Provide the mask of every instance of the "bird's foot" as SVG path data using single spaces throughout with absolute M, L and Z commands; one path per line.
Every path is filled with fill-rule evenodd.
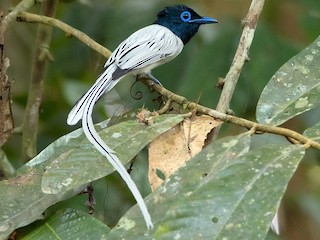
M 150 73 L 145 74 L 152 80 L 154 84 L 160 84 L 158 85 L 163 86 L 159 80 Z

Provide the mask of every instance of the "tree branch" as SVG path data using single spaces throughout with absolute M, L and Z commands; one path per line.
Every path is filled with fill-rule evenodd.
M 219 82 L 219 85 L 223 86 L 222 92 L 217 105 L 216 110 L 220 112 L 233 113 L 233 112 L 230 108 L 230 103 L 239 78 L 243 67 L 246 61 L 249 61 L 249 50 L 252 42 L 259 17 L 263 9 L 266 0 L 252 0 L 250 7 L 246 16 L 242 23 L 244 27 L 235 55 L 229 70 L 226 76 L 223 81 L 223 83 Z M 208 142 L 217 137 L 221 127 L 221 125 L 216 128 L 212 132 L 208 134 Z
M 5 33 L 8 27 L 12 22 L 16 20 L 18 13 L 22 11 L 30 8 L 34 5 L 35 1 L 33 0 L 23 0 L 8 14 L 4 17 L 4 13 L 0 10 L 0 146 L 2 146 L 8 139 L 11 135 L 13 131 L 13 119 L 11 107 L 11 84 L 6 73 L 7 69 L 10 65 L 9 59 L 5 57 L 4 51 L 5 49 Z M 0 168 L 4 171 L 6 176 L 12 174 L 15 170 L 11 167 L 10 163 L 2 152 L 2 149 L 0 149 L 1 154 L 0 158 L 1 164 Z
M 12 134 L 14 126 L 11 105 L 11 82 L 10 82 L 6 73 L 7 72 L 7 68 L 10 66 L 9 59 L 4 57 L 4 44 L 0 44 L 0 147 L 5 143 L 6 143 L 9 138 Z
M 151 86 L 155 91 L 169 99 L 181 105 L 186 107 L 191 110 L 195 110 L 200 113 L 208 115 L 221 120 L 227 122 L 250 129 L 254 129 L 256 133 L 257 132 L 271 133 L 284 136 L 284 137 L 296 140 L 298 143 L 303 144 L 306 149 L 311 147 L 320 150 L 320 143 L 308 138 L 303 135 L 296 132 L 292 130 L 280 127 L 273 126 L 261 124 L 231 115 L 211 109 L 194 102 L 189 101 L 184 97 L 176 94 L 170 91 L 159 85 L 154 84 L 152 80 L 144 78 L 140 80 L 145 83 L 147 86 Z
M 5 32 L 10 23 L 11 23 L 16 20 L 17 17 L 19 13 L 26 10 L 30 8 L 35 4 L 35 0 L 23 0 L 16 6 L 13 9 L 9 14 L 5 16 L 2 22 L 1 31 L 3 33 Z
M 261 14 L 263 7 L 265 3 L 265 0 L 252 0 L 252 2 L 248 12 L 244 20 L 243 19 L 244 28 L 240 39 L 239 44 L 232 63 L 230 68 L 224 80 L 224 84 L 222 92 L 216 109 L 221 112 L 225 112 L 229 110 L 229 105 L 230 103 L 241 72 L 245 62 L 249 60 L 249 51 L 251 44 L 253 40 L 254 34 L 260 14 Z
M 22 126 L 22 160 L 26 162 L 32 158 L 37 155 L 37 140 L 38 126 L 40 107 L 43 99 L 44 79 L 47 61 L 52 60 L 52 56 L 49 52 L 49 47 L 51 39 L 52 28 L 48 26 L 43 25 L 39 25 L 37 34 L 36 47 L 33 64 L 33 68 L 31 80 L 29 88 L 28 99 L 24 118 Z M 48 16 L 54 16 L 56 7 L 57 3 L 57 0 L 48 0 L 43 3 L 41 11 L 44 14 Z
M 103 46 L 93 40 L 87 35 L 80 31 L 61 21 L 57 19 L 46 16 L 39 15 L 26 12 L 22 12 L 18 15 L 17 19 L 18 21 L 22 21 L 32 23 L 40 23 L 51 26 L 55 27 L 65 32 L 68 36 L 72 37 L 73 36 L 85 44 L 89 47 L 97 52 L 107 58 L 111 55 L 112 52 Z

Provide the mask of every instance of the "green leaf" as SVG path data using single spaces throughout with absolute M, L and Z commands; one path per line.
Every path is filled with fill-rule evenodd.
M 247 152 L 250 144 L 250 135 L 244 134 L 238 136 L 225 138 L 215 142 L 207 147 L 174 174 L 153 194 L 147 197 L 146 201 L 152 217 L 155 228 L 147 232 L 145 225 L 136 207 L 132 208 L 120 221 L 117 227 L 110 232 L 109 239 L 227 239 L 265 239 L 275 213 L 288 182 L 304 154 L 304 147 L 297 145 L 282 146 L 278 145 L 270 145 Z
M 64 149 L 63 153 L 59 152 L 54 153 L 54 160 L 47 168 L 43 176 L 42 185 L 42 189 L 45 193 L 49 193 L 53 194 L 63 192 L 103 177 L 115 171 L 106 158 L 98 152 L 82 133 L 78 136 L 74 136 L 73 143 L 67 143 L 68 150 Z M 154 123 L 149 126 L 139 123 L 135 120 L 131 120 L 117 124 L 107 128 L 105 124 L 96 126 L 97 131 L 102 138 L 111 149 L 115 150 L 116 154 L 122 163 L 126 164 L 133 158 L 150 142 L 158 136 L 171 128 L 183 120 L 183 115 L 162 115 L 154 118 Z
M 39 227 L 22 238 L 22 240 L 33 240 L 35 239 L 40 240 L 55 239 L 59 240 L 90 239 L 107 239 L 107 235 L 110 230 L 105 224 L 93 217 L 89 215 L 78 210 L 67 209 L 62 211 L 59 211 L 51 217 Z
M 303 134 L 304 135 L 309 138 L 314 140 L 320 142 L 320 122 L 318 123 L 317 124 L 310 128 L 305 130 Z
M 70 198 L 80 192 L 83 188 L 74 189 L 67 192 L 54 195 L 55 194 L 48 195 L 41 192 L 41 180 L 43 172 L 45 168 L 45 164 L 42 163 L 34 167 L 24 167 L 18 170 L 18 174 L 16 177 L 9 180 L 0 181 L 0 239 L 5 239 L 11 232 L 20 227 L 25 226 L 38 219 L 43 218 L 42 214 L 48 207 L 53 205 L 60 201 Z
M 297 115 L 298 115 L 315 107 L 320 104 L 320 37 L 318 37 L 312 44 L 282 66 L 275 74 L 264 89 L 260 97 L 257 107 L 256 113 L 257 121 L 264 124 L 279 125 Z
M 79 193 L 84 187 L 82 184 L 89 182 L 88 178 L 93 179 L 98 179 L 101 175 L 110 173 L 114 171 L 108 164 L 106 159 L 89 144 L 81 129 L 75 131 L 60 138 L 51 144 L 34 158 L 17 171 L 17 177 L 0 182 L 0 239 L 4 239 L 14 230 L 20 227 L 25 226 L 42 217 L 42 213 L 49 207 L 61 201 L 69 198 Z M 183 120 L 183 115 L 164 115 L 154 118 L 155 124 L 148 126 L 132 121 L 123 122 L 107 129 L 107 120 L 96 127 L 104 140 L 119 153 L 119 158 L 125 163 L 129 161 L 129 156 L 133 156 L 143 148 L 149 141 Z M 48 194 L 44 193 L 41 188 L 41 182 L 48 190 L 51 184 L 57 184 L 52 188 L 59 191 L 52 191 Z M 58 172 L 61 176 L 61 180 L 58 176 L 51 175 L 51 170 L 55 173 L 55 169 L 51 169 L 47 170 L 48 165 L 52 167 L 59 167 Z M 75 175 L 77 180 L 79 178 L 84 178 L 67 185 L 68 178 Z M 85 165 L 81 167 L 75 162 L 77 173 L 74 173 L 73 165 L 68 162 L 77 161 Z M 100 169 L 105 166 L 107 169 Z M 62 169 L 65 165 L 66 169 Z

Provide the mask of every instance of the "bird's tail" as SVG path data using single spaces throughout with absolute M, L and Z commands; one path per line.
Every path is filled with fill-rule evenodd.
M 97 97 L 96 102 L 104 92 L 108 92 L 109 91 L 119 82 L 121 78 L 114 80 L 112 79 L 112 75 L 116 69 L 116 66 L 112 65 L 110 65 L 99 77 L 94 84 L 78 101 L 68 115 L 67 122 L 68 125 L 73 125 L 77 124 L 82 117 L 84 113 L 86 105 L 87 105 L 90 97 L 90 95 L 94 95 L 98 92 L 99 92 L 98 99 Z
M 116 155 L 114 154 L 115 152 L 107 146 L 95 130 L 92 119 L 92 113 L 95 102 L 98 100 L 103 93 L 111 90 L 117 83 L 121 78 L 116 80 L 112 80 L 112 73 L 116 69 L 112 69 L 113 71 L 109 71 L 107 70 L 113 66 L 109 66 L 109 68 L 98 78 L 96 82 L 88 91 L 77 103 L 71 111 L 68 116 L 68 120 L 67 121 L 69 125 L 75 125 L 82 117 L 82 127 L 85 134 L 88 140 L 94 145 L 97 150 L 107 158 L 110 163 L 120 175 L 127 185 L 137 202 L 140 208 L 146 223 L 148 229 L 152 228 L 153 226 L 150 215 L 143 199 L 136 185 L 129 174 Z

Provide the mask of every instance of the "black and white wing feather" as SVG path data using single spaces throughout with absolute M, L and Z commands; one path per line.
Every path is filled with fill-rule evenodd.
M 183 50 L 183 44 L 180 38 L 175 35 L 175 34 L 165 27 L 154 24 L 141 29 L 132 34 L 117 47 L 104 65 L 105 69 L 92 87 L 82 97 L 76 104 L 70 112 L 67 121 L 68 125 L 75 125 L 82 118 L 85 106 L 89 96 L 96 91 L 100 93 L 97 99 L 99 99 L 103 93 L 110 91 L 124 76 L 131 74 L 148 73 L 154 68 L 163 64 L 175 58 Z
M 121 69 L 128 71 L 133 71 L 132 74 L 139 73 L 146 73 L 154 68 L 163 64 L 175 58 L 183 50 L 183 44 L 179 37 L 178 37 L 166 27 L 154 24 L 141 29 L 137 31 L 120 44 L 106 63 L 105 68 L 114 63 Z

